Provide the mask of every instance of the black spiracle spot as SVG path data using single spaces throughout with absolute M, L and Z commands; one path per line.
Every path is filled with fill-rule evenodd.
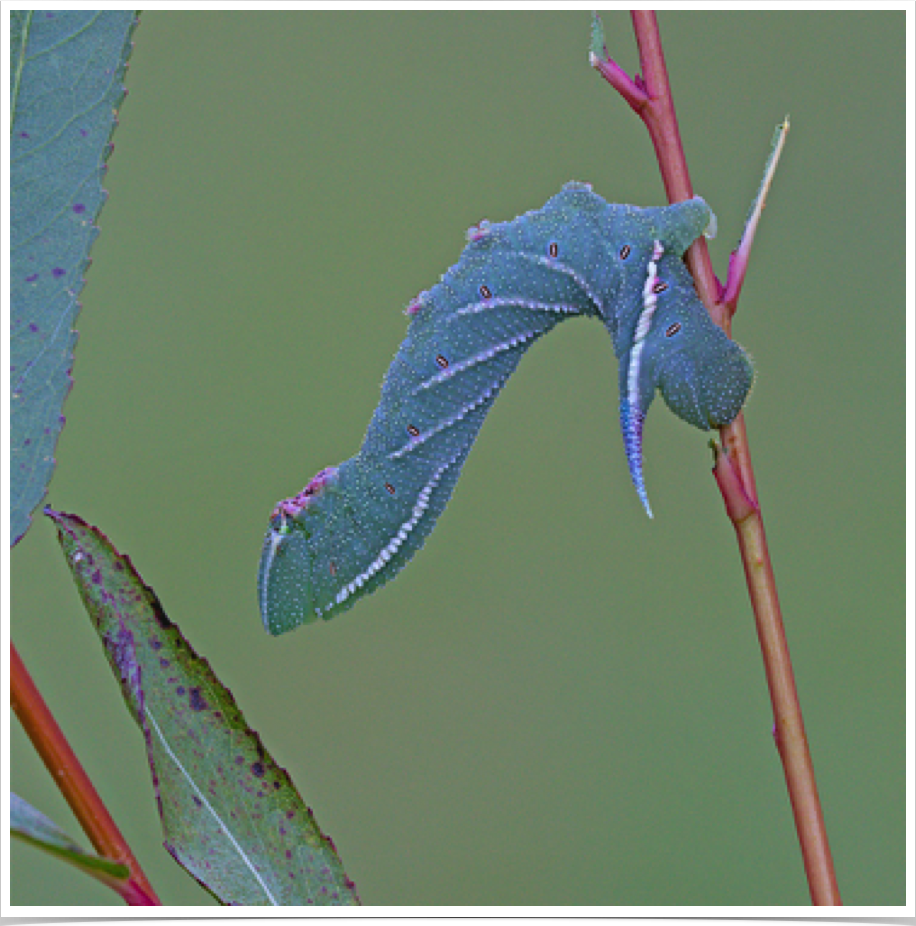
M 619 252 L 619 256 L 621 260 L 625 260 L 629 257 L 631 252 L 631 247 L 626 244 L 621 247 Z
M 486 284 L 482 284 L 479 288 L 479 292 L 482 298 L 488 300 L 492 298 L 492 293 Z
M 663 292 L 668 289 L 668 284 L 665 282 L 660 280 L 655 282 L 652 288 L 653 293 L 658 294 Z

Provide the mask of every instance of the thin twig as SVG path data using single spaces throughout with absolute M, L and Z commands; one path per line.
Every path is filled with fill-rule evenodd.
M 130 869 L 131 877 L 122 885 L 111 885 L 129 905 L 162 905 L 151 885 L 74 753 L 20 658 L 15 646 L 10 645 L 11 704 L 25 731 L 97 852 L 106 857 L 124 864 Z
M 720 432 L 723 447 L 717 446 L 714 474 L 736 532 L 759 637 L 774 716 L 774 735 L 783 767 L 813 904 L 818 905 L 841 905 L 798 698 L 757 493 L 743 413 Z M 669 202 L 687 200 L 693 193 L 670 90 L 657 21 L 654 11 L 631 11 L 643 76 L 630 82 L 645 92 L 647 99 L 637 107 L 622 93 L 647 127 L 655 149 Z M 730 278 L 728 292 L 714 274 L 705 240 L 701 237 L 691 246 L 685 258 L 694 277 L 697 291 L 714 321 L 728 333 L 747 265 L 755 221 L 748 244 Z M 593 27 L 592 64 L 618 91 L 628 78 L 615 63 L 601 58 L 596 49 L 600 27 Z M 765 183 L 767 187 L 776 161 L 773 156 Z

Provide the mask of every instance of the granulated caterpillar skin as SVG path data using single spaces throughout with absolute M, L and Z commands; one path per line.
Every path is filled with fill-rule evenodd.
M 357 454 L 337 467 L 324 468 L 301 492 L 275 506 L 263 546 L 258 582 L 260 608 L 266 629 L 276 635 L 318 618 L 329 619 L 391 579 L 421 547 L 448 500 L 486 413 L 527 348 L 564 318 L 583 315 L 598 317 L 610 333 L 619 362 L 620 419 L 631 476 L 640 498 L 651 516 L 642 473 L 642 433 L 645 417 L 657 388 L 673 413 L 704 431 L 726 425 L 738 415 L 751 387 L 754 373 L 748 354 L 712 323 L 681 257 L 690 244 L 714 224 L 714 217 L 701 197 L 667 207 L 649 208 L 609 204 L 584 184 L 568 184 L 542 208 L 505 223 L 482 223 L 468 231 L 468 244 L 457 263 L 408 307 L 410 326 L 384 380 L 379 403 Z

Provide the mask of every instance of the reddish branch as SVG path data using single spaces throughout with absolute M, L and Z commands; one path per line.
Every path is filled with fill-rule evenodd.
M 128 905 L 160 905 L 160 901 L 55 720 L 21 660 L 15 647 L 10 645 L 11 704 L 24 729 L 97 852 L 101 855 L 125 865 L 131 870 L 130 878 L 122 885 L 113 885 Z
M 774 734 L 785 776 L 813 904 L 818 905 L 841 905 L 795 683 L 761 514 L 742 412 L 732 424 L 720 431 L 722 446 L 716 446 L 715 478 L 736 533 L 759 637 L 774 717 Z M 654 146 L 669 202 L 687 200 L 693 193 L 674 109 L 656 17 L 654 11 L 631 11 L 643 76 L 632 79 L 613 61 L 593 47 L 591 62 L 645 123 Z M 747 267 L 750 242 L 730 262 L 728 279 L 724 288 L 714 273 L 705 239 L 699 238 L 685 255 L 699 294 L 714 321 L 728 333 Z

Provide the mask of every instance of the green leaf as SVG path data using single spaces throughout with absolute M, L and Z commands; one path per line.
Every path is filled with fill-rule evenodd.
M 71 385 L 70 373 L 77 334 L 73 330 L 90 247 L 98 232 L 94 223 L 106 196 L 101 184 L 118 106 L 124 95 L 123 79 L 137 17 L 133 11 L 13 11 L 11 15 L 10 241 L 11 301 L 11 547 L 27 532 L 34 508 L 42 501 L 53 471 L 55 446 L 63 424 L 62 405 Z
M 113 860 L 90 853 L 78 845 L 48 818 L 15 793 L 10 793 L 10 834 L 72 864 L 116 890 L 120 890 L 128 880 L 130 873 L 128 867 Z
M 739 244 L 739 249 L 743 248 L 749 250 L 758 226 L 775 173 L 790 127 L 790 121 L 787 113 L 783 122 L 775 127 L 771 141 L 771 145 L 760 185 L 746 217 L 745 226 Z
M 144 584 L 128 558 L 119 554 L 104 535 L 75 516 L 44 509 L 57 525 L 60 541 L 81 596 L 99 634 L 130 711 L 144 733 L 168 850 L 179 863 L 223 903 L 250 905 L 354 905 L 360 903 L 331 840 L 323 834 L 286 773 L 276 765 L 206 661 L 197 655 L 165 614 L 154 592 Z
M 590 60 L 594 59 L 605 60 L 608 58 L 604 29 L 602 21 L 597 12 L 593 12 L 592 16 L 590 50 Z

